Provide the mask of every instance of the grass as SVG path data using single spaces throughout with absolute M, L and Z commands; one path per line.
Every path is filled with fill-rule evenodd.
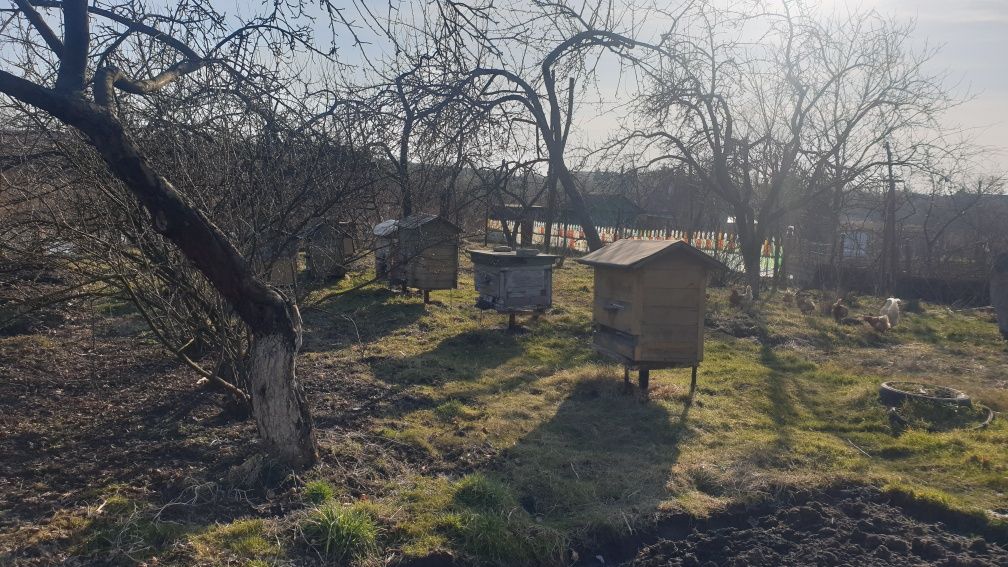
M 378 528 L 374 520 L 365 508 L 343 505 L 336 503 L 327 503 L 309 513 L 301 528 L 309 545 L 325 557 L 339 564 L 357 561 L 365 558 L 375 552 Z
M 847 482 L 908 486 L 942 495 L 946 507 L 976 512 L 1008 505 L 1003 479 L 1008 458 L 1008 431 L 1000 419 L 984 431 L 931 433 L 912 431 L 894 437 L 884 408 L 877 403 L 877 384 L 888 379 L 920 380 L 959 387 L 1000 412 L 1008 406 L 997 385 L 997 374 L 1005 370 L 1004 347 L 993 323 L 973 312 L 953 313 L 927 304 L 925 314 L 908 314 L 894 332 L 881 336 L 866 327 L 838 325 L 825 316 L 803 316 L 772 293 L 750 316 L 729 309 L 724 290 L 711 289 L 710 327 L 729 329 L 743 338 L 709 329 L 696 404 L 687 407 L 688 370 L 653 371 L 651 403 L 622 393 L 622 371 L 590 350 L 591 271 L 570 262 L 555 274 L 555 309 L 516 336 L 503 333 L 504 316 L 474 311 L 472 283 L 463 275 L 458 290 L 433 293 L 436 304 L 417 314 L 417 298 L 387 295 L 383 307 L 334 301 L 325 305 L 330 321 L 357 313 L 374 318 L 356 318 L 356 331 L 367 339 L 328 355 L 355 364 L 359 377 L 388 384 L 423 402 L 371 421 L 376 434 L 414 447 L 424 456 L 407 478 L 393 478 L 375 487 L 372 498 L 399 514 L 391 520 L 396 546 L 416 556 L 447 548 L 492 565 L 522 560 L 520 541 L 530 541 L 529 525 L 550 531 L 553 540 L 601 543 L 625 535 L 659 511 L 708 515 L 737 502 L 765 499 L 786 488 L 809 488 Z M 456 470 L 454 458 L 482 450 L 486 456 L 472 464 L 480 471 L 448 484 L 431 475 Z M 869 313 L 882 300 L 862 296 L 857 313 Z M 501 519 L 501 508 L 527 520 L 518 527 Z
M 876 395 L 881 381 L 902 380 L 949 385 L 999 412 L 1008 410 L 1006 347 L 989 315 L 926 304 L 922 314 L 907 314 L 895 330 L 882 336 L 863 326 L 838 325 L 825 315 L 804 316 L 772 292 L 749 314 L 728 307 L 726 289 L 710 289 L 705 350 L 694 404 L 688 404 L 689 370 L 653 370 L 650 402 L 623 391 L 622 370 L 590 349 L 592 273 L 571 261 L 554 273 L 554 309 L 516 335 L 505 332 L 506 316 L 476 310 L 471 273 L 465 265 L 457 290 L 432 292 L 433 304 L 425 307 L 419 297 L 393 293 L 373 283 L 348 292 L 369 277 L 363 272 L 313 294 L 303 310 L 306 330 L 302 367 L 326 369 L 322 379 L 306 380 L 306 395 L 317 400 L 333 384 L 377 393 L 367 410 L 352 415 L 350 427 L 329 429 L 330 414 L 316 411 L 323 462 L 300 489 L 299 507 L 261 525 L 248 518 L 214 527 L 193 526 L 162 541 L 183 541 L 202 558 L 216 553 L 264 562 L 275 556 L 295 559 L 305 546 L 279 546 L 271 533 L 291 541 L 298 525 L 311 549 L 334 560 L 369 564 L 391 555 L 414 557 L 453 555 L 467 563 L 493 565 L 560 564 L 570 559 L 570 548 L 603 545 L 624 537 L 660 515 L 683 512 L 706 517 L 737 503 L 761 501 L 790 488 L 807 489 L 846 483 L 871 483 L 908 501 L 988 519 L 987 510 L 1008 510 L 1008 426 L 999 415 L 986 430 L 929 432 L 914 427 L 896 436 Z M 851 315 L 870 313 L 883 303 L 879 298 L 859 297 Z M 351 399 L 347 407 L 365 407 L 363 400 Z
M 303 489 L 303 495 L 306 502 L 316 505 L 323 504 L 332 500 L 336 494 L 336 490 L 329 482 L 318 480 L 307 482 Z

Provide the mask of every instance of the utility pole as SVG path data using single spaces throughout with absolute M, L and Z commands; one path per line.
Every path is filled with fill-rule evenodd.
M 880 284 L 883 295 L 891 295 L 895 287 L 895 281 L 898 264 L 897 254 L 898 248 L 896 240 L 896 182 L 893 172 L 893 160 L 891 148 L 888 139 L 884 143 L 887 158 L 888 186 L 885 202 L 882 255 L 881 262 L 881 279 Z

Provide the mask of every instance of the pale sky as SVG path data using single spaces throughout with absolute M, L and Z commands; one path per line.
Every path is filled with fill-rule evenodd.
M 984 168 L 990 171 L 1008 171 L 1008 0 L 819 0 L 806 0 L 826 14 L 852 6 L 855 11 L 874 9 L 885 15 L 891 15 L 906 21 L 917 19 L 916 37 L 920 48 L 927 46 L 941 48 L 934 59 L 932 72 L 948 71 L 950 83 L 956 84 L 957 95 L 971 94 L 972 99 L 951 111 L 945 121 L 948 128 L 963 127 L 976 143 L 990 148 L 992 152 Z M 583 145 L 589 147 L 608 138 L 617 126 L 617 114 L 604 111 L 619 101 L 604 100 L 601 107 L 595 104 L 582 105 L 575 117 L 576 128 L 573 139 Z M 350 44 L 349 34 L 342 33 L 336 42 L 343 45 L 340 57 L 354 59 L 357 51 Z M 241 0 L 215 0 L 227 12 L 245 11 L 250 7 Z M 380 15 L 387 14 L 388 0 L 365 0 Z M 378 40 L 367 48 L 373 53 L 382 49 L 380 39 L 372 37 L 366 39 Z M 612 94 L 613 85 L 600 85 L 605 99 Z M 348 5 L 347 16 L 357 19 L 349 0 L 345 0 Z M 668 0 L 673 7 L 677 0 Z
M 859 5 L 903 18 L 916 18 L 919 41 L 941 48 L 934 61 L 938 69 L 948 69 L 953 79 L 961 83 L 960 89 L 972 93 L 972 99 L 950 113 L 949 122 L 969 128 L 977 142 L 996 150 L 998 154 L 992 157 L 1000 170 L 1008 170 L 1008 0 L 865 0 Z M 826 9 L 841 2 L 827 1 L 822 3 Z
M 991 151 L 980 165 L 984 173 L 1008 172 L 1008 0 L 866 0 L 849 2 L 844 0 L 822 0 L 818 3 L 809 1 L 825 14 L 851 6 L 857 11 L 874 10 L 902 21 L 916 20 L 917 27 L 914 33 L 919 49 L 939 48 L 928 71 L 935 73 L 948 72 L 949 85 L 958 96 L 969 97 L 962 105 L 951 110 L 942 122 L 950 129 L 963 128 L 968 138 Z M 579 130 L 574 140 L 586 147 L 609 136 L 618 123 L 616 115 L 602 110 L 616 101 L 607 101 L 601 105 L 593 104 L 575 117 Z

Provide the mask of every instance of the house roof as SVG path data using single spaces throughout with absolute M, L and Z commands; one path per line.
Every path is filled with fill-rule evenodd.
M 442 222 L 450 226 L 457 231 L 461 230 L 453 223 L 439 216 L 426 213 L 416 213 L 398 221 L 398 228 L 414 229 L 433 222 Z
M 636 268 L 656 258 L 668 255 L 681 255 L 692 260 L 703 264 L 710 269 L 718 269 L 727 268 L 724 264 L 700 250 L 682 240 L 664 241 L 629 240 L 625 239 L 614 242 L 584 256 L 576 261 L 587 265 L 623 268 Z

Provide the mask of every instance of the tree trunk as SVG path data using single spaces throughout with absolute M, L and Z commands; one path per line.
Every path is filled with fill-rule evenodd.
M 311 419 L 303 392 L 296 378 L 295 363 L 300 344 L 301 331 L 299 318 L 296 314 L 296 307 L 292 306 L 295 334 L 275 333 L 253 337 L 247 362 L 247 376 L 252 392 L 252 410 L 259 434 L 268 452 L 275 457 L 292 466 L 299 468 L 310 466 L 317 458 Z
M 739 249 L 742 256 L 745 273 L 745 280 L 752 290 L 754 300 L 760 298 L 762 241 L 756 229 L 752 227 L 749 220 L 742 216 L 737 216 L 737 233 L 739 241 Z
M 993 265 L 990 283 L 990 288 L 991 302 L 995 310 L 999 329 L 1003 337 L 1008 341 L 1008 253 L 1002 253 L 997 256 Z
M 589 251 L 599 250 L 603 245 L 596 228 L 581 194 L 577 188 L 573 176 L 563 163 L 557 163 L 557 161 L 562 162 L 562 156 L 554 161 L 558 176 L 566 192 L 570 205 L 584 232 Z
M 557 178 L 551 165 L 547 173 L 546 187 L 547 195 L 547 204 L 545 213 L 544 234 L 545 251 L 550 252 L 552 248 L 553 229 L 554 221 L 556 217 L 556 198 Z
M 222 231 L 189 203 L 168 180 L 155 171 L 109 108 L 92 103 L 78 93 L 64 94 L 37 86 L 22 79 L 0 73 L 0 90 L 30 105 L 43 110 L 85 134 L 114 174 L 138 200 L 150 215 L 154 229 L 178 248 L 228 302 L 251 331 L 253 338 L 248 362 L 253 412 L 268 452 L 295 468 L 316 463 L 317 456 L 310 413 L 294 374 L 295 357 L 301 342 L 301 321 L 296 306 L 288 303 L 281 294 L 258 279 L 248 263 Z

